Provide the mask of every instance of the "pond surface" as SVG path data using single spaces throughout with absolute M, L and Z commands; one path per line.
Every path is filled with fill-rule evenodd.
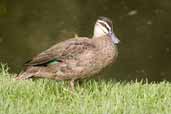
M 22 0 L 15 0 L 11 1 L 7 0 L 1 0 L 0 3 L 0 62 L 9 64 L 11 72 L 19 72 L 23 65 L 23 63 L 38 53 L 46 49 L 56 43 L 70 38 L 77 34 L 80 36 L 86 36 L 91 37 L 92 35 L 94 23 L 99 16 L 106 16 L 112 19 L 114 27 L 114 31 L 121 41 L 119 45 L 119 54 L 118 61 L 105 71 L 106 72 L 102 75 L 119 80 L 132 80 L 146 78 L 150 81 L 171 80 L 171 0 L 134 0 L 130 1 L 126 0 L 100 0 L 96 1 L 90 0 L 83 1 L 83 0 Z

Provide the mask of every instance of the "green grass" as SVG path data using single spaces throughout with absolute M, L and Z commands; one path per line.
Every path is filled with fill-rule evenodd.
M 0 114 L 171 114 L 171 83 L 167 82 L 156 83 L 128 82 L 123 82 L 101 81 L 89 80 L 85 81 L 80 85 L 76 83 L 76 90 L 72 93 L 70 90 L 67 82 L 42 79 L 35 80 L 17 81 L 14 79 L 14 75 L 8 73 L 8 68 L 1 64 L 0 73 Z

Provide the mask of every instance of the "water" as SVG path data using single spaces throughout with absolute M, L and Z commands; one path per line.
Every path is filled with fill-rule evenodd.
M 96 1 L 90 0 L 85 1 L 79 0 L 75 0 L 71 1 L 67 0 L 28 0 L 16 0 L 12 1 L 2 0 L 0 2 L 0 61 L 3 63 L 7 63 L 10 67 L 10 72 L 18 72 L 22 69 L 22 64 L 30 58 L 40 52 L 46 49 L 57 42 L 71 38 L 76 34 L 80 36 L 86 36 L 91 37 L 92 35 L 94 23 L 99 16 L 106 16 L 112 19 L 114 27 L 114 31 L 121 41 L 119 45 L 119 55 L 117 63 L 106 69 L 104 75 L 113 78 L 124 80 L 147 78 L 151 81 L 171 80 L 171 32 L 171 0 L 134 0 L 130 1 L 122 0 L 100 0 Z

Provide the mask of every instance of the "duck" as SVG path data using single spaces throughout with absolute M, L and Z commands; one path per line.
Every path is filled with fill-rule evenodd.
M 94 32 L 92 38 L 84 37 L 71 38 L 67 40 L 59 42 L 48 49 L 38 54 L 30 60 L 25 63 L 25 69 L 19 73 L 16 77 L 17 80 L 25 80 L 31 78 L 45 78 L 55 80 L 69 80 L 71 88 L 74 89 L 74 84 L 75 80 L 79 80 L 81 79 L 88 78 L 98 73 L 104 69 L 104 68 L 113 63 L 117 60 L 118 54 L 118 50 L 117 45 L 120 41 L 116 36 L 113 31 L 113 25 L 111 19 L 107 17 L 99 17 L 96 22 L 94 26 Z

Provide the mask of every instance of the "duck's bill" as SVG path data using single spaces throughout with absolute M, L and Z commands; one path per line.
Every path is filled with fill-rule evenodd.
M 114 44 L 118 44 L 120 41 L 115 35 L 113 32 L 111 35 L 112 40 Z

